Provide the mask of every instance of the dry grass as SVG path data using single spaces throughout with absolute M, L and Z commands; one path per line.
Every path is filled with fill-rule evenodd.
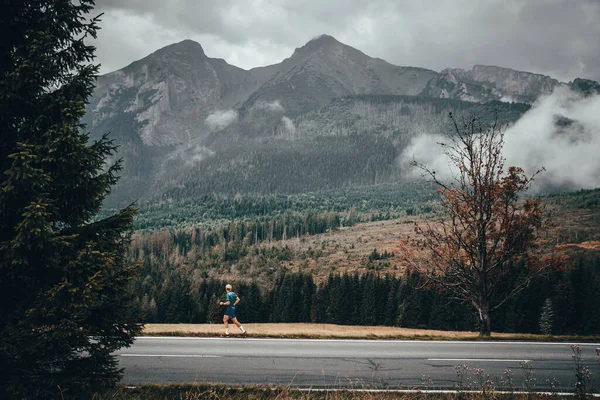
M 345 326 L 330 324 L 297 323 L 293 324 L 266 324 L 243 324 L 250 334 L 254 336 L 309 337 L 328 337 L 351 338 L 362 337 L 366 338 L 413 337 L 419 337 L 423 336 L 458 339 L 477 337 L 478 333 L 474 332 L 450 332 L 431 330 L 425 330 L 380 326 L 371 327 L 365 326 Z M 143 334 L 159 334 L 167 332 L 179 332 L 183 334 L 216 335 L 221 334 L 224 326 L 215 324 L 147 324 Z M 238 328 L 232 328 L 231 332 L 235 332 Z
M 551 224 L 548 239 L 558 245 L 566 245 L 588 241 L 592 243 L 600 241 L 600 213 L 597 207 L 585 208 L 570 207 L 553 203 L 553 198 L 546 202 L 546 210 L 551 216 Z M 591 250 L 599 250 L 600 248 L 596 246 Z M 588 249 L 585 246 L 580 248 Z
M 572 248 L 579 248 L 587 250 L 600 250 L 600 241 L 585 241 L 585 242 L 574 244 L 575 243 L 559 245 L 557 246 L 559 249 Z
M 413 391 L 398 392 L 394 391 L 353 391 L 339 390 L 317 391 L 300 390 L 288 387 L 254 386 L 234 386 L 202 384 L 180 385 L 152 385 L 146 384 L 131 388 L 121 387 L 102 395 L 95 395 L 92 400 L 166 400 L 174 399 L 197 400 L 203 399 L 220 400 L 244 400 L 248 399 L 261 400 L 386 400 L 440 400 L 444 399 L 471 400 L 493 399 L 500 400 L 532 400 L 573 398 L 573 396 L 563 396 L 559 394 L 524 393 L 504 393 L 492 391 L 486 392 L 440 392 L 436 393 Z
M 481 340 L 477 332 L 459 331 L 449 331 L 414 329 L 384 326 L 347 326 L 328 324 L 297 323 L 295 324 L 243 324 L 248 332 L 249 337 L 278 338 L 319 338 L 323 339 L 330 338 L 353 339 L 410 339 L 433 340 Z M 215 337 L 223 333 L 223 326 L 219 324 L 147 324 L 142 335 L 153 336 L 184 336 Z M 492 333 L 491 340 L 517 340 L 540 341 L 600 341 L 600 336 L 580 337 L 554 336 L 527 334 Z M 230 330 L 233 336 L 239 334 L 237 328 L 231 326 Z
M 345 227 L 337 231 L 299 238 L 293 238 L 282 241 L 277 241 L 264 246 L 274 245 L 279 247 L 288 246 L 297 255 L 293 260 L 282 263 L 290 270 L 295 271 L 312 272 L 317 279 L 325 277 L 332 271 L 341 272 L 355 272 L 363 273 L 367 271 L 365 265 L 371 252 L 375 249 L 380 253 L 394 251 L 402 241 L 414 235 L 414 218 L 405 217 L 393 220 L 363 223 L 350 227 Z M 389 265 L 381 270 L 396 275 L 403 275 L 405 267 L 399 258 L 394 257 L 384 261 Z
M 386 252 L 393 253 L 402 241 L 416 237 L 414 222 L 425 223 L 425 218 L 412 216 L 392 220 L 363 223 L 350 227 L 345 227 L 337 231 L 321 234 L 266 243 L 261 246 L 289 247 L 296 254 L 293 260 L 281 262 L 288 270 L 312 273 L 317 281 L 323 281 L 331 272 L 340 273 L 365 273 L 369 255 L 375 249 L 380 253 Z M 544 240 L 560 247 L 576 250 L 600 251 L 600 230 L 597 223 L 600 219 L 598 214 L 585 209 L 568 210 L 554 205 L 548 207 L 554 214 L 554 222 Z M 399 254 L 388 259 L 374 262 L 376 269 L 380 273 L 403 277 L 406 267 L 405 262 Z

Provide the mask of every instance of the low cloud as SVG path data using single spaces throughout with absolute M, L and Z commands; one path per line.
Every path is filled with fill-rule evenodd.
M 206 158 L 213 156 L 215 152 L 203 146 L 193 146 L 183 152 L 182 152 L 181 156 L 184 160 L 187 166 L 192 166 L 198 163 Z
M 532 190 L 538 192 L 586 189 L 600 187 L 600 102 L 600 96 L 586 97 L 564 88 L 558 88 L 550 95 L 539 99 L 528 112 L 506 130 L 503 152 L 507 166 L 521 166 L 529 176 L 544 166 L 546 170 L 536 177 Z M 400 162 L 403 167 L 407 167 L 410 161 L 415 160 L 434 170 L 440 180 L 449 180 L 455 175 L 449 164 L 449 160 L 438 143 L 449 141 L 447 137 L 436 135 L 422 135 L 414 138 L 401 155 Z M 406 174 L 407 179 L 415 179 L 421 177 L 421 171 L 416 168 L 410 168 Z
M 413 160 L 425 166 L 429 169 L 435 172 L 437 178 L 441 180 L 449 180 L 453 177 L 454 173 L 447 157 L 443 152 L 440 143 L 448 142 L 448 138 L 440 135 L 430 134 L 423 134 L 413 138 L 400 157 L 400 163 L 407 179 L 414 180 L 422 177 L 422 171 L 418 168 L 409 165 Z
M 162 175 L 160 179 L 170 179 L 181 172 L 181 167 L 191 168 L 200 162 L 215 155 L 215 152 L 203 146 L 191 144 L 193 145 L 189 145 L 181 146 L 168 154 L 165 161 L 162 166 L 160 174 Z
M 296 128 L 293 121 L 289 118 L 285 116 L 283 116 L 282 119 L 286 132 L 294 134 L 296 130 Z
M 279 100 L 275 100 L 271 102 L 269 102 L 262 100 L 258 100 L 252 107 L 253 110 L 266 111 L 266 112 L 277 113 L 281 113 L 285 112 L 285 109 L 281 104 Z
M 233 110 L 228 110 L 224 111 L 218 110 L 209 115 L 206 119 L 205 124 L 212 130 L 223 129 L 230 125 L 238 121 L 238 115 L 237 111 Z
M 534 172 L 543 166 L 547 170 L 536 178 L 538 189 L 550 188 L 574 190 L 600 187 L 600 96 L 584 97 L 567 89 L 559 88 L 551 95 L 540 99 L 523 117 L 507 130 L 505 150 L 508 165 L 519 165 L 529 172 Z

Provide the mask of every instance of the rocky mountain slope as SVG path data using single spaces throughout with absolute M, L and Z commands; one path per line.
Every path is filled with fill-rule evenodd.
M 121 70 L 99 77 L 96 89 L 89 105 L 88 119 L 93 128 L 113 124 L 115 120 L 128 119 L 131 123 L 139 126 L 136 132 L 127 132 L 139 136 L 146 146 L 159 146 L 184 144 L 203 136 L 208 129 L 204 123 L 209 115 L 216 109 L 228 109 L 245 99 L 266 81 L 276 70 L 272 67 L 257 68 L 249 71 L 227 64 L 224 60 L 207 57 L 199 43 L 187 40 L 164 48 L 143 59 L 135 62 Z
M 458 99 L 468 101 L 479 101 L 500 100 L 504 101 L 532 103 L 541 95 L 550 94 L 556 86 L 560 85 L 559 81 L 548 76 L 493 66 L 475 65 L 471 70 L 455 69 L 445 69 L 434 79 L 430 81 L 424 91 L 419 94 L 427 96 Z
M 223 60 L 208 57 L 198 43 L 188 40 L 164 48 L 120 70 L 99 77 L 84 120 L 94 140 L 108 131 L 119 146 L 119 156 L 125 160 L 121 180 L 106 203 L 114 207 L 131 201 L 172 196 L 183 199 L 206 191 L 229 192 L 283 193 L 386 182 L 399 178 L 398 154 L 414 134 L 442 132 L 448 110 L 466 111 L 480 109 L 501 108 L 513 122 L 527 109 L 527 105 L 496 102 L 500 100 L 528 103 L 564 84 L 546 76 L 491 66 L 475 66 L 471 70 L 447 69 L 440 73 L 422 68 L 396 66 L 369 56 L 324 34 L 308 42 L 279 64 L 246 70 L 233 66 Z M 598 83 L 579 79 L 571 85 L 584 92 L 597 90 Z
M 357 50 L 341 43 L 331 36 L 323 35 L 310 41 L 302 47 L 295 50 L 292 56 L 282 62 L 278 67 L 277 73 L 260 87 L 242 106 L 242 110 L 248 109 L 258 101 L 268 101 L 279 100 L 289 116 L 293 117 L 327 104 L 333 98 L 345 95 L 358 94 L 394 94 L 415 95 L 422 91 L 429 80 L 438 74 L 433 71 L 420 68 L 394 66 L 381 59 L 372 58 Z

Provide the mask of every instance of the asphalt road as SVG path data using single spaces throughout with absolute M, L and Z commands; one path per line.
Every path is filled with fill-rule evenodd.
M 527 368 L 521 365 L 526 361 L 531 368 L 531 387 L 539 391 L 549 391 L 548 379 L 557 379 L 559 391 L 573 391 L 575 380 L 575 365 L 570 344 L 558 343 L 506 342 L 408 341 L 362 340 L 245 339 L 237 338 L 164 338 L 140 337 L 132 347 L 118 352 L 119 364 L 125 368 L 124 383 L 132 385 L 142 383 L 198 383 L 202 382 L 236 384 L 275 384 L 306 388 L 426 389 L 452 389 L 458 386 L 480 389 L 480 379 L 493 381 L 495 389 L 510 388 L 505 370 L 512 371 L 513 386 L 517 389 L 524 388 Z M 580 344 L 584 366 L 589 366 L 595 386 L 600 387 L 600 372 L 595 351 L 600 344 Z M 457 366 L 467 366 L 465 371 L 463 380 L 457 373 Z

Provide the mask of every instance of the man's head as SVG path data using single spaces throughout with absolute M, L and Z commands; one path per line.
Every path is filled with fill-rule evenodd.
M 226 287 L 226 291 L 228 292 L 232 291 L 232 286 L 229 284 L 227 284 Z

